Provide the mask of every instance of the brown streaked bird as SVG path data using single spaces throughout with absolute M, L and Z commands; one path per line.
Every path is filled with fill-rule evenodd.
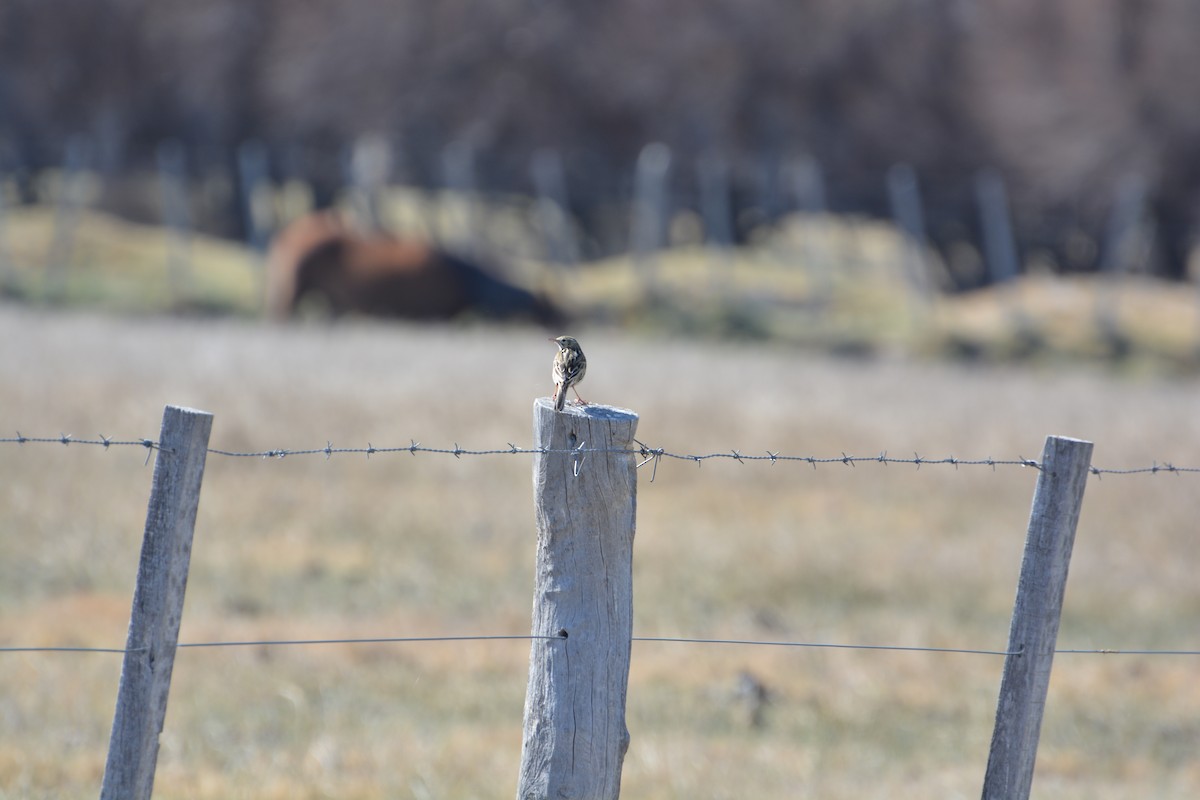
M 563 411 L 568 388 L 573 389 L 581 405 L 587 405 L 586 401 L 580 396 L 576 387 L 583 379 L 586 373 L 587 361 L 576 338 L 564 335 L 550 340 L 557 344 L 559 351 L 556 355 L 553 364 L 552 377 L 555 384 L 554 403 L 556 411 Z

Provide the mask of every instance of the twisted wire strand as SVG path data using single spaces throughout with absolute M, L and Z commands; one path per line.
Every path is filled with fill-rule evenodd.
M 680 453 L 638 442 L 635 448 L 578 447 L 557 449 L 521 447 L 510 442 L 504 448 L 478 449 L 465 448 L 456 443 L 450 448 L 425 446 L 413 438 L 407 446 L 376 446 L 369 442 L 365 447 L 335 447 L 330 440 L 322 447 L 241 451 L 209 447 L 207 452 L 212 455 L 240 459 L 252 458 L 281 460 L 290 457 L 324 455 L 327 460 L 336 455 L 384 455 L 400 453 L 450 455 L 455 457 L 476 456 L 548 454 L 582 455 L 612 453 L 630 454 L 640 458 L 638 468 L 652 463 L 655 473 L 661 460 L 668 459 L 701 464 L 705 461 L 723 459 L 744 464 L 748 462 L 792 462 L 808 464 L 815 470 L 820 466 L 839 464 L 850 467 L 867 463 L 915 466 L 918 470 L 924 466 L 983 467 L 995 468 L 1012 466 L 1042 470 L 1039 461 L 1022 457 L 1004 459 L 988 458 L 926 457 L 914 452 L 912 457 L 892 456 L 885 450 L 875 455 L 853 455 L 845 452 L 830 456 L 796 455 L 768 450 L 764 454 L 750 453 L 735 448 L 727 452 Z M 106 449 L 114 447 L 140 447 L 152 452 L 163 448 L 153 439 L 117 439 L 102 435 L 95 439 L 77 438 L 70 434 L 48 437 L 25 436 L 18 431 L 15 437 L 0 437 L 0 444 L 47 444 L 100 446 Z M 1105 475 L 1172 474 L 1200 474 L 1200 467 L 1178 466 L 1170 462 L 1155 462 L 1148 466 L 1117 468 L 1089 467 L 1089 472 L 1098 477 Z
M 1000 656 L 1018 656 L 1023 652 L 1019 649 L 1014 651 L 982 648 L 948 647 L 798 641 L 649 636 L 633 636 L 633 642 L 716 646 L 775 647 L 869 651 Z M 284 639 L 186 642 L 175 645 L 179 649 L 229 648 L 240 647 L 287 647 L 298 646 L 433 643 L 456 643 L 492 641 L 566 640 L 563 635 L 502 634 L 494 635 L 394 636 L 350 638 Z M 1200 656 L 1200 650 L 1180 649 L 1082 648 L 1061 648 L 1054 650 L 1055 654 L 1074 655 Z M 0 653 L 70 653 L 121 654 L 143 652 L 146 648 L 114 648 L 67 646 L 0 646 Z

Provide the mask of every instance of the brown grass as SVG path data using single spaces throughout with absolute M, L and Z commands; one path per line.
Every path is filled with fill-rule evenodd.
M 1035 473 L 1018 468 L 903 467 L 663 461 L 653 483 L 641 472 L 635 582 L 636 634 L 1003 648 Z M 552 348 L 535 330 L 367 325 L 273 327 L 242 321 L 125 320 L 0 306 L 0 431 L 37 435 L 155 437 L 163 404 L 180 403 L 216 413 L 212 446 L 233 449 L 422 444 L 484 448 L 529 443 L 531 398 L 546 394 Z M 527 632 L 534 539 L 527 456 L 454 457 L 403 454 L 273 460 L 209 457 L 182 634 L 184 641 Z M 591 363 L 585 397 L 639 411 L 639 439 L 675 451 L 815 454 L 1037 457 L 1047 433 L 1093 438 L 1101 467 L 1200 463 L 1196 379 L 1130 378 L 1079 368 L 962 367 L 904 359 L 837 360 L 781 347 L 689 343 L 660 336 L 636 339 L 597 329 L 579 331 Z M 528 648 L 522 641 L 184 650 L 177 661 L 156 786 L 159 798 L 278 798 L 509 797 L 515 788 Z M 962 797 L 978 795 L 1002 661 L 986 656 L 638 643 L 634 646 L 624 787 L 629 798 Z M 0 444 L 0 644 L 122 645 L 151 471 L 140 448 Z M 1034 791 L 1063 798 L 1195 797 L 1200 791 L 1200 700 L 1193 657 L 1065 656 L 1057 658 Z M 1195 475 L 1093 478 L 1088 487 L 1060 640 L 1063 647 L 1196 648 L 1197 582 Z M 116 655 L 0 654 L 0 797 L 94 797 L 99 784 L 119 669 Z M 762 729 L 750 728 L 733 689 L 742 670 L 753 672 L 772 692 Z

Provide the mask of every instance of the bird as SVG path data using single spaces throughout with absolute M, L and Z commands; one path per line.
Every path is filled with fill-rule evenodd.
M 552 371 L 552 378 L 555 384 L 554 404 L 556 411 L 562 411 L 565 405 L 567 388 L 573 389 L 581 405 L 587 405 L 586 401 L 580 396 L 576 387 L 583 379 L 586 373 L 587 361 L 577 339 L 564 335 L 549 340 L 558 345 L 559 350 L 554 359 Z

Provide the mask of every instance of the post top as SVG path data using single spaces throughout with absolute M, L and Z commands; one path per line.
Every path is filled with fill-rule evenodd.
M 1072 437 L 1057 435 L 1049 435 L 1046 440 L 1054 440 L 1074 445 L 1075 444 L 1094 445 L 1094 442 L 1088 440 Z
M 583 405 L 568 403 L 562 413 L 594 419 L 635 421 L 639 420 L 639 415 L 631 410 L 614 406 L 594 403 Z M 535 399 L 535 408 L 544 408 L 553 411 L 552 398 L 548 397 L 540 397 Z
M 169 404 L 164 408 L 174 413 L 178 413 L 186 415 L 208 416 L 209 417 L 214 415 L 210 412 L 185 406 Z

